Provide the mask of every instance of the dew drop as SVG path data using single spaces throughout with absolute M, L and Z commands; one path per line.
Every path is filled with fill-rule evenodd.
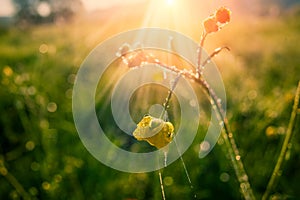
M 195 99 L 193 99 L 189 101 L 190 106 L 192 107 L 196 107 L 197 105 L 197 103 Z
M 163 70 L 163 79 L 166 80 L 167 79 L 167 75 L 166 70 Z
M 240 187 L 242 190 L 242 191 L 246 190 L 246 183 L 242 183 L 241 182 Z
M 211 146 L 209 142 L 208 141 L 204 141 L 200 143 L 200 151 L 208 151 L 209 150 Z
M 169 41 L 168 46 L 169 50 L 173 50 L 173 44 L 172 46 L 173 42 L 173 39 L 175 39 L 171 36 L 169 36 Z
M 241 180 L 245 182 L 249 181 L 248 180 L 248 177 L 245 173 L 242 177 L 241 175 Z
M 167 151 L 164 151 L 164 167 L 167 167 Z
M 131 48 L 129 44 L 128 43 L 124 43 L 118 50 L 116 53 L 116 56 L 119 57 L 120 57 L 129 52 Z

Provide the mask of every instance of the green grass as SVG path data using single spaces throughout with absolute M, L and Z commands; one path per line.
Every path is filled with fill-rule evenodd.
M 14 27 L 0 34 L 0 78 L 1 82 L 0 99 L 0 174 L 0 199 L 21 199 L 20 195 L 28 195 L 35 199 L 162 199 L 157 172 L 142 174 L 131 174 L 119 172 L 102 165 L 87 152 L 79 138 L 72 119 L 71 96 L 74 75 L 88 52 L 99 42 L 111 35 L 127 28 L 138 27 L 138 22 L 117 27 L 110 26 L 105 28 L 103 32 L 96 29 L 105 21 L 89 23 L 79 21 L 70 24 L 58 25 L 46 25 L 26 28 Z M 224 32 L 208 37 L 209 49 L 216 45 L 229 45 L 232 53 L 221 53 L 215 60 L 223 76 L 228 99 L 228 117 L 232 126 L 243 161 L 255 194 L 258 198 L 262 196 L 277 159 L 287 127 L 297 83 L 300 78 L 300 51 L 298 47 L 300 43 L 300 16 L 295 15 L 269 20 L 260 20 L 255 23 L 235 22 L 224 28 Z M 197 159 L 199 137 L 183 156 L 190 174 L 195 189 L 192 193 L 179 160 L 162 170 L 165 180 L 173 180 L 172 184 L 164 186 L 167 199 L 185 199 L 192 196 L 194 191 L 200 199 L 240 199 L 239 186 L 230 163 L 227 159 L 224 147 L 219 145 L 204 159 Z M 299 198 L 298 181 L 300 177 L 299 167 L 300 138 L 299 116 L 296 124 L 295 137 L 275 192 L 280 198 L 293 199 Z M 47 52 L 40 53 L 41 44 L 46 44 Z M 224 182 L 220 180 L 221 173 L 230 178 Z M 199 133 L 205 133 L 205 125 L 199 127 Z M 8 72 L 10 68 L 14 73 Z

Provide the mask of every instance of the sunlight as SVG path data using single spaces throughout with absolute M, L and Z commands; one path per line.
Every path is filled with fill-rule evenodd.
M 174 0 L 167 0 L 166 4 L 167 2 L 167 5 L 172 6 L 174 4 Z
M 190 10 L 187 8 L 188 4 L 184 1 L 180 0 L 175 1 L 173 0 L 167 0 L 163 2 L 159 0 L 151 0 L 148 7 L 144 17 L 144 21 L 143 25 L 149 27 L 158 27 L 176 30 L 179 30 L 183 31 L 187 29 L 187 23 L 185 22 L 192 21 L 191 18 L 192 16 L 187 12 L 181 12 L 184 10 Z

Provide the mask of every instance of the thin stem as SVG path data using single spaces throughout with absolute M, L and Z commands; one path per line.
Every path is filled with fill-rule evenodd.
M 225 49 L 229 51 L 231 50 L 229 48 L 225 46 L 226 47 L 220 47 L 215 49 L 213 53 L 211 53 L 209 57 L 202 63 L 202 66 L 204 66 L 209 63 L 212 58 L 218 55 L 221 51 Z
M 197 196 L 194 190 L 194 186 L 193 185 L 189 174 L 186 166 L 180 151 L 179 150 L 175 136 L 173 140 L 176 146 L 177 151 L 180 156 L 180 159 L 183 166 L 184 171 L 189 183 L 191 191 L 193 194 L 194 199 L 197 199 Z
M 14 175 L 10 173 L 4 165 L 4 160 L 0 160 L 0 174 L 4 176 L 8 182 L 12 185 L 21 197 L 26 200 L 31 198 L 30 197 L 29 194 L 28 194 L 20 183 Z
M 159 175 L 160 185 L 162 193 L 162 196 L 163 200 L 166 200 L 164 189 L 164 187 L 163 183 L 161 170 L 158 171 Z
M 211 103 L 212 107 L 215 111 L 217 117 L 219 121 L 224 123 L 224 128 L 222 132 L 221 131 L 221 135 L 223 139 L 232 164 L 240 185 L 241 192 L 246 200 L 251 200 L 255 199 L 255 197 L 251 188 L 251 186 L 248 179 L 248 176 L 244 168 L 243 163 L 232 132 L 224 111 L 222 108 L 221 102 L 218 101 L 218 98 L 214 91 L 205 80 L 201 78 L 196 81 L 197 82 L 201 84 L 205 89 L 206 97 L 207 95 L 210 100 L 211 98 Z
M 152 55 L 148 55 L 153 59 L 149 60 L 149 61 L 160 66 L 165 69 L 172 71 L 199 84 L 204 91 L 212 106 L 214 110 L 219 121 L 224 124 L 223 130 L 221 135 L 223 139 L 232 164 L 236 175 L 240 185 L 240 190 L 242 194 L 246 200 L 251 200 L 255 199 L 253 192 L 248 179 L 248 176 L 244 168 L 243 162 L 242 162 L 240 154 L 235 141 L 227 119 L 225 113 L 222 108 L 221 102 L 218 101 L 218 97 L 214 91 L 206 81 L 202 75 L 199 70 L 196 70 L 196 74 L 190 71 L 177 69 L 175 66 L 170 66 L 156 59 Z M 198 55 L 198 63 L 199 67 L 201 63 L 201 58 L 202 48 L 200 48 L 198 52 L 201 55 Z M 206 35 L 205 33 L 202 37 L 200 44 L 200 47 L 203 46 Z
M 175 79 L 173 85 L 172 84 L 170 91 L 169 89 L 168 95 L 164 104 L 163 105 L 163 110 L 160 116 L 160 118 L 161 120 L 164 116 L 169 104 L 171 98 L 174 90 L 178 82 L 180 77 L 181 77 L 180 73 Z
M 206 38 L 207 34 L 206 32 L 202 32 L 201 38 L 200 39 L 200 43 L 198 49 L 198 56 L 196 72 L 199 78 L 201 74 L 201 68 L 202 64 L 201 66 L 202 56 L 202 51 L 204 44 L 204 42 Z
M 272 175 L 269 181 L 265 192 L 262 198 L 264 200 L 268 199 L 275 186 L 276 181 L 277 181 L 280 176 L 280 171 L 282 170 L 282 166 L 287 153 L 287 151 L 293 135 L 293 129 L 295 125 L 295 121 L 299 104 L 300 92 L 300 81 L 299 81 L 295 96 L 294 103 L 290 119 L 283 144 L 281 150 L 281 151 L 276 164 L 273 171 Z
M 160 62 L 155 63 L 159 65 L 164 68 L 179 74 L 199 84 L 204 91 L 206 95 L 210 101 L 213 108 L 214 109 L 219 120 L 224 123 L 224 128 L 221 134 L 226 146 L 226 148 L 230 157 L 230 160 L 233 166 L 236 175 L 240 184 L 241 192 L 246 200 L 250 200 L 255 199 L 255 197 L 251 188 L 246 171 L 245 171 L 242 160 L 235 141 L 227 119 L 223 110 L 220 102 L 218 102 L 218 98 L 214 91 L 202 76 L 198 77 L 199 76 L 188 71 L 180 70 L 173 66 L 171 67 L 165 64 Z

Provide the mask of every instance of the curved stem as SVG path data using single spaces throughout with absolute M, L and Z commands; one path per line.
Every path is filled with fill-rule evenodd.
M 168 97 L 167 95 L 166 100 L 163 105 L 163 109 L 161 115 L 160 114 L 160 119 L 163 119 L 166 111 L 167 109 L 171 98 L 174 90 L 178 82 L 180 77 L 181 77 L 181 74 L 180 74 L 175 78 L 174 82 L 171 87 L 169 91 L 168 92 Z
M 275 183 L 278 179 L 280 175 L 280 171 L 282 170 L 282 166 L 290 143 L 293 135 L 293 130 L 295 123 L 295 121 L 299 104 L 300 92 L 300 81 L 299 81 L 297 89 L 295 96 L 294 103 L 290 119 L 284 141 L 282 146 L 281 151 L 276 164 L 273 171 L 272 175 L 269 181 L 265 192 L 262 198 L 262 200 L 264 200 L 268 199 L 271 193 L 275 186 Z
M 235 141 L 227 119 L 223 110 L 220 102 L 218 102 L 218 98 L 214 91 L 202 76 L 198 77 L 198 74 L 194 74 L 190 72 L 179 69 L 173 66 L 171 67 L 158 61 L 155 63 L 164 68 L 179 74 L 199 84 L 203 90 L 204 89 L 206 95 L 209 99 L 213 108 L 215 111 L 219 120 L 224 123 L 224 128 L 221 134 L 226 146 L 226 148 L 230 157 L 230 160 L 232 164 L 240 185 L 241 192 L 246 200 L 251 200 L 255 199 L 251 186 L 248 179 L 248 176 L 244 168 L 243 162 L 242 162 L 240 154 Z
M 244 168 L 243 162 L 242 162 L 240 154 L 235 141 L 227 119 L 225 113 L 222 108 L 221 102 L 218 102 L 218 97 L 214 91 L 206 81 L 199 70 L 200 70 L 201 58 L 201 54 L 202 50 L 201 45 L 203 46 L 204 41 L 207 34 L 204 33 L 201 40 L 199 51 L 198 62 L 199 62 L 197 68 L 196 73 L 189 71 L 185 70 L 181 70 L 174 66 L 170 66 L 154 58 L 153 55 L 149 55 L 152 59 L 147 60 L 150 62 L 158 65 L 166 69 L 176 73 L 193 81 L 199 84 L 204 91 L 212 106 L 217 116 L 219 121 L 224 124 L 223 131 L 220 133 L 224 141 L 226 149 L 230 157 L 230 160 L 233 166 L 236 175 L 240 185 L 240 190 L 245 200 L 251 200 L 255 199 L 251 186 L 248 179 L 248 176 Z
M 201 66 L 202 56 L 202 51 L 204 44 L 205 38 L 206 40 L 207 33 L 205 32 L 203 32 L 200 39 L 200 43 L 198 49 L 198 53 L 197 51 L 198 55 L 197 65 L 196 72 L 197 76 L 200 77 L 201 75 L 201 70 L 202 64 Z
M 224 123 L 223 132 L 222 130 L 221 135 L 223 139 L 229 156 L 240 185 L 240 190 L 246 200 L 251 200 L 255 199 L 250 183 L 248 179 L 248 176 L 244 168 L 244 166 L 232 132 L 224 111 L 221 104 L 218 100 L 218 98 L 214 91 L 204 79 L 204 78 L 200 77 L 195 80 L 194 81 L 200 84 L 205 90 L 206 96 L 212 101 L 210 101 L 213 109 L 214 109 L 216 114 L 219 121 Z

